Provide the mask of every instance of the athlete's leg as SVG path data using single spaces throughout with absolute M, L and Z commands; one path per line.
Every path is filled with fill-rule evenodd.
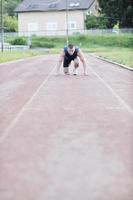
M 63 66 L 63 70 L 65 74 L 69 74 L 69 66 L 71 62 L 71 61 L 65 58 L 64 59 Z
M 79 66 L 79 61 L 78 57 L 74 59 L 74 70 L 73 74 L 76 75 L 78 74 L 77 69 Z
M 69 68 L 68 67 L 65 67 L 63 68 L 64 74 L 69 74 Z

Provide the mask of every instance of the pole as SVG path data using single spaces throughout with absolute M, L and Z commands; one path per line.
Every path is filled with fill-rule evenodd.
M 66 42 L 68 46 L 68 41 L 69 43 L 68 38 L 68 0 L 66 0 Z
M 1 50 L 3 54 L 4 48 L 4 29 L 3 16 L 3 0 L 1 0 Z

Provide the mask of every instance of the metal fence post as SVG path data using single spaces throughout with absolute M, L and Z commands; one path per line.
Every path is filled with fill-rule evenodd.
M 69 43 L 68 38 L 68 0 L 66 0 L 66 42 L 68 46 L 68 41 Z
M 3 53 L 4 49 L 4 27 L 3 14 L 3 0 L 1 0 L 1 50 Z

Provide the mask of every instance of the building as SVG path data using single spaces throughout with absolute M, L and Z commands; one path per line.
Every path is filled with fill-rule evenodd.
M 84 32 L 85 28 L 84 19 L 85 21 L 86 14 L 91 13 L 95 14 L 97 13 L 98 5 L 96 0 L 36 0 L 23 0 L 18 6 L 15 11 L 17 12 L 18 16 L 18 20 L 19 34 L 22 35 L 64 35 L 68 30 L 69 34 L 71 34 L 81 32 L 79 33 Z

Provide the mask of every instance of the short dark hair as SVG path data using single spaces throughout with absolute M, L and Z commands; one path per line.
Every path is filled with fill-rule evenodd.
M 69 49 L 73 49 L 74 45 L 73 44 L 69 44 L 68 47 Z

